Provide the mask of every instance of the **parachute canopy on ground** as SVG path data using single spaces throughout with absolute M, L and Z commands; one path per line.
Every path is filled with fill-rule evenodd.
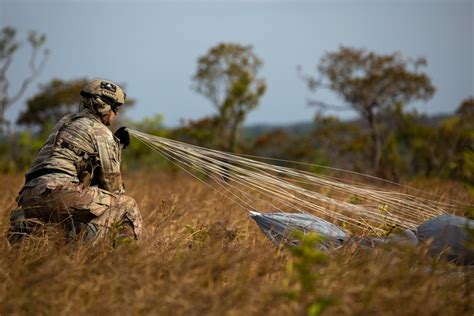
M 463 217 L 445 214 L 426 221 L 413 230 L 406 230 L 393 236 L 384 238 L 375 238 L 351 236 L 345 232 L 340 227 L 310 214 L 300 213 L 285 213 L 281 212 L 271 213 L 259 213 L 251 210 L 250 215 L 255 221 L 266 236 L 276 245 L 297 245 L 298 241 L 292 238 L 291 232 L 298 229 L 304 233 L 312 232 L 322 235 L 323 239 L 320 248 L 324 250 L 334 249 L 344 243 L 353 242 L 358 243 L 363 246 L 375 246 L 379 244 L 397 243 L 401 242 L 416 245 L 420 242 L 431 240 L 430 254 L 434 256 L 443 254 L 448 260 L 467 265 L 474 264 L 474 221 Z
M 416 233 L 418 240 L 423 241 L 431 239 L 430 252 L 432 255 L 436 255 L 440 254 L 446 250 L 445 254 L 448 260 L 457 261 L 462 264 L 474 264 L 474 221 L 463 217 L 445 214 L 434 218 L 423 223 L 417 228 Z
M 282 212 L 276 213 L 262 213 L 251 211 L 250 215 L 256 222 L 262 231 L 274 244 L 278 246 L 282 244 L 297 245 L 297 240 L 291 236 L 291 232 L 295 230 L 299 230 L 305 233 L 314 232 L 323 236 L 324 237 L 321 243 L 321 248 L 324 249 L 340 246 L 346 238 L 346 233 L 340 227 L 313 215 L 305 213 L 286 213 Z

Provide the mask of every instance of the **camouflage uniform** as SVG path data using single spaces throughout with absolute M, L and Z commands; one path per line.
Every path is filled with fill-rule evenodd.
M 119 141 L 92 110 L 84 108 L 81 112 L 65 116 L 57 123 L 45 144 L 38 153 L 30 169 L 27 173 L 25 184 L 17 199 L 21 214 L 27 219 L 38 219 L 44 222 L 65 223 L 76 232 L 83 229 L 87 228 L 88 239 L 106 235 L 118 223 L 127 223 L 133 230 L 133 238 L 139 239 L 143 230 L 142 218 L 137 204 L 133 198 L 123 195 L 124 191 L 120 170 L 121 152 Z

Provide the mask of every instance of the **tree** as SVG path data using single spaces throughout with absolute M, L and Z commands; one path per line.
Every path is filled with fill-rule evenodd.
M 458 109 L 457 109 L 456 113 L 461 116 L 463 120 L 470 120 L 471 122 L 474 117 L 474 97 L 470 97 L 462 102 Z
M 195 120 L 183 121 L 180 127 L 176 128 L 171 131 L 169 136 L 174 139 L 199 146 L 206 147 L 212 146 L 213 136 L 212 132 L 214 127 L 217 126 L 218 118 L 214 116 L 209 116 Z
M 48 125 L 53 124 L 66 114 L 73 112 L 73 107 L 78 105 L 78 102 L 81 89 L 87 84 L 88 80 L 86 79 L 78 79 L 69 81 L 65 81 L 58 79 L 54 79 L 47 84 L 40 87 L 40 92 L 27 101 L 27 108 L 21 112 L 17 120 L 17 124 L 33 127 L 39 127 L 42 132 Z
M 194 90 L 209 99 L 218 112 L 216 123 L 214 130 L 215 143 L 221 149 L 233 151 L 237 141 L 239 129 L 245 119 L 247 113 L 258 106 L 260 98 L 266 90 L 265 80 L 257 78 L 257 74 L 262 65 L 262 61 L 254 54 L 252 46 L 246 46 L 230 43 L 221 43 L 211 48 L 206 55 L 199 57 L 196 72 L 193 77 L 194 85 Z
M 10 27 L 4 27 L 0 34 L 0 134 L 3 134 L 5 125 L 9 124 L 5 117 L 5 113 L 8 107 L 9 107 L 21 98 L 30 84 L 35 80 L 42 70 L 46 62 L 49 52 L 46 48 L 42 58 L 38 63 L 38 54 L 40 49 L 44 44 L 46 40 L 46 35 L 44 34 L 39 35 L 33 31 L 30 32 L 27 39 L 32 49 L 31 56 L 29 62 L 30 75 L 23 80 L 18 91 L 10 96 L 9 91 L 10 82 L 7 77 L 7 72 L 12 63 L 14 54 L 20 46 L 20 43 L 15 40 L 16 30 Z
M 358 122 L 350 122 L 342 121 L 336 117 L 324 116 L 318 113 L 314 120 L 314 128 L 312 132 L 311 139 L 313 144 L 312 146 L 320 157 L 324 155 L 325 159 L 320 159 L 319 165 L 330 161 L 334 167 L 359 171 L 367 170 L 368 166 L 366 159 L 363 158 L 367 156 L 367 135 L 359 125 Z
M 368 123 L 372 145 L 371 152 L 373 169 L 378 172 L 384 142 L 381 131 L 381 122 L 380 117 L 382 113 L 400 105 L 404 106 L 415 100 L 428 100 L 435 93 L 435 88 L 426 74 L 419 70 L 427 64 L 426 59 L 422 58 L 412 59 L 403 59 L 399 53 L 380 55 L 361 49 L 346 47 L 340 47 L 338 51 L 326 53 L 321 60 L 317 68 L 320 75 L 318 79 L 309 75 L 302 76 L 311 91 L 316 91 L 322 88 L 326 88 L 333 91 Z M 312 104 L 328 108 L 334 107 L 321 101 L 313 101 Z

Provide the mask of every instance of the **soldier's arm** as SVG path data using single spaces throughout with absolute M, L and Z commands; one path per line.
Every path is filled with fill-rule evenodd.
M 97 171 L 96 175 L 99 183 L 99 187 L 111 192 L 120 194 L 124 192 L 122 178 L 120 170 L 121 154 L 119 144 L 110 131 L 107 130 L 96 133 L 96 138 L 99 156 L 99 162 L 100 166 Z

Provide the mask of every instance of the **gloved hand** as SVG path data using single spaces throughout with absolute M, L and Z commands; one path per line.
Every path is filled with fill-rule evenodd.
M 130 136 L 128 131 L 127 131 L 125 126 L 123 126 L 118 129 L 117 130 L 114 135 L 120 140 L 120 144 L 122 144 L 123 148 L 126 148 L 130 143 Z

